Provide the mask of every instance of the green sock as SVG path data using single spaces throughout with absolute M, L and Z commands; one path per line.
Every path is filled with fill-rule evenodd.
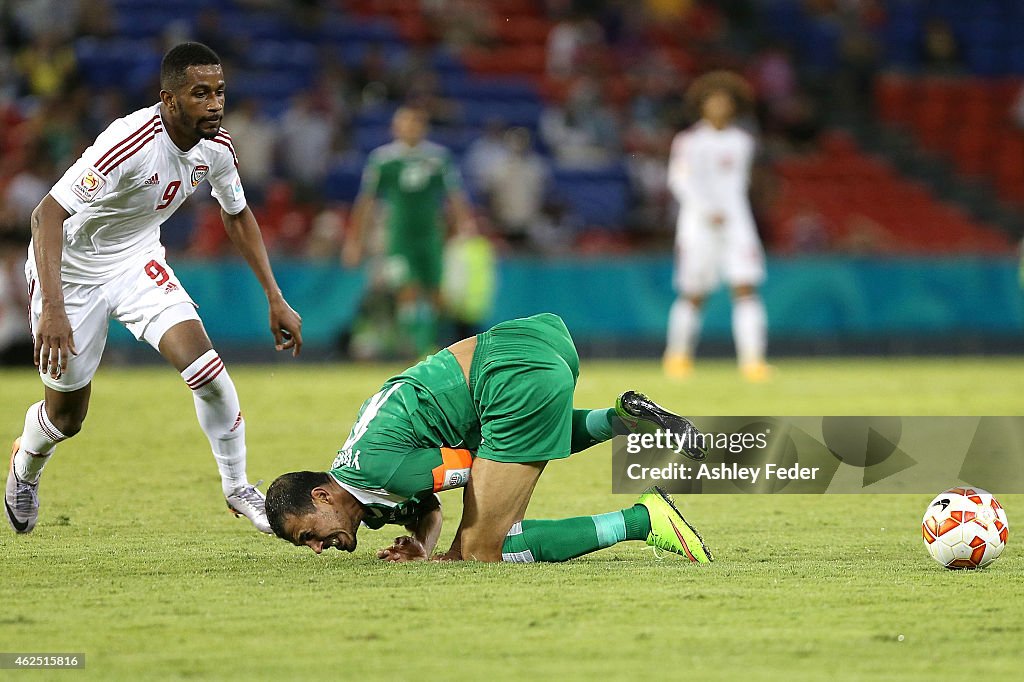
M 398 306 L 396 315 L 398 344 L 400 348 L 400 352 L 414 354 L 418 352 L 417 341 L 417 308 L 415 303 L 403 303 Z
M 573 409 L 572 426 L 571 452 L 576 453 L 612 438 L 614 434 L 612 420 L 615 415 L 614 407 L 594 410 L 578 409 Z
M 638 505 L 624 510 L 593 516 L 588 516 L 557 520 L 525 520 L 514 525 L 504 540 L 502 551 L 504 561 L 518 563 L 543 562 L 560 562 L 581 556 L 626 540 L 645 540 L 650 532 L 649 516 L 645 507 Z
M 431 305 L 421 300 L 417 306 L 416 312 L 414 333 L 417 355 L 422 356 L 436 351 L 437 337 L 437 322 L 435 312 Z

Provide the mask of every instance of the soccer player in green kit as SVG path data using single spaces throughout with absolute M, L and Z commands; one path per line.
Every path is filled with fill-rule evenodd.
M 393 141 L 372 151 L 365 167 L 359 194 L 354 205 L 343 251 L 345 265 L 356 266 L 361 261 L 363 236 L 372 217 L 378 196 L 387 207 L 387 254 L 391 259 L 401 262 L 406 281 L 398 291 L 398 322 L 406 337 L 412 340 L 417 354 L 421 356 L 436 347 L 443 251 L 445 243 L 445 222 L 442 216 L 446 198 L 451 207 L 458 231 L 467 236 L 477 233 L 471 207 L 462 186 L 460 174 L 448 149 L 424 139 L 428 129 L 428 115 L 424 109 L 410 104 L 397 109 L 392 122 Z
M 586 410 L 573 408 L 573 395 L 579 372 L 579 359 L 568 331 L 559 317 L 546 313 L 501 323 L 485 332 L 458 342 L 386 381 L 380 391 L 363 403 L 356 422 L 328 472 L 291 472 L 276 479 L 267 490 L 267 515 L 274 533 L 298 546 L 306 545 L 318 554 L 330 547 L 353 552 L 359 523 L 375 529 L 389 523 L 403 525 L 411 532 L 377 554 L 382 559 L 397 561 L 425 559 L 432 555 L 441 529 L 440 491 L 464 486 L 463 516 L 450 550 L 438 559 L 523 562 L 567 560 L 627 540 L 640 540 L 704 564 L 713 558 L 701 539 L 664 493 L 657 489 L 645 493 L 633 507 L 605 514 L 559 520 L 524 520 L 525 511 L 546 461 L 563 458 L 620 434 L 661 428 L 687 435 L 688 443 L 699 443 L 694 425 L 632 390 L 622 394 L 613 408 Z M 690 459 L 701 460 L 706 454 L 696 447 L 683 451 Z

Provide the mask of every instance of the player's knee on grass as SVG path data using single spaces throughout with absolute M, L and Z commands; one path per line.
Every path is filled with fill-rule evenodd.
M 461 550 L 463 559 L 485 562 L 502 562 L 502 546 L 505 539 L 505 534 L 490 532 L 490 529 L 465 529 L 462 534 Z

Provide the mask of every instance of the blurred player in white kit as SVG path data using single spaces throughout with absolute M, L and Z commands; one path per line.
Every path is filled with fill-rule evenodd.
M 35 361 L 44 385 L 44 399 L 28 407 L 21 436 L 15 440 L 5 490 L 5 517 L 16 533 L 30 533 L 38 520 L 40 475 L 58 443 L 79 433 L 87 413 L 93 377 L 102 357 L 111 317 L 126 326 L 138 340 L 147 342 L 175 367 L 192 393 L 199 422 L 208 439 L 221 476 L 223 493 L 231 512 L 249 519 L 257 529 L 269 533 L 264 497 L 246 478 L 245 426 L 236 390 L 196 311 L 196 306 L 165 260 L 159 227 L 205 179 L 210 182 L 227 232 L 248 263 L 267 296 L 270 326 L 277 349 L 298 353 L 301 346 L 301 319 L 285 300 L 275 281 L 258 225 L 245 200 L 230 134 L 221 128 L 225 98 L 224 76 L 219 57 L 205 45 L 185 42 L 169 50 L 162 60 L 160 102 L 113 122 L 38 204 L 31 217 L 32 238 L 26 270 L 29 290 Z M 125 457 L 147 457 L 144 441 Z M 167 396 L 147 395 L 140 400 L 163 402 Z
M 732 291 L 732 327 L 740 370 L 747 380 L 756 382 L 768 380 L 771 369 L 765 362 L 767 327 L 765 310 L 758 289 L 765 277 L 764 252 L 755 227 L 748 194 L 756 144 L 752 135 L 734 124 L 737 115 L 752 102 L 750 88 L 738 75 L 718 70 L 701 76 L 691 85 L 686 99 L 702 116 L 695 125 L 677 135 L 672 144 L 667 185 L 680 205 L 676 238 L 676 298 L 670 311 L 664 369 L 668 377 L 682 380 L 692 373 L 694 351 L 700 334 L 703 304 L 724 279 Z

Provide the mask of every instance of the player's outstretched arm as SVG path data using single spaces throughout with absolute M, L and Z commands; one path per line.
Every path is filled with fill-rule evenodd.
M 48 193 L 33 211 L 31 217 L 31 226 L 36 274 L 42 297 L 42 309 L 34 340 L 34 364 L 42 371 L 48 372 L 55 379 L 66 369 L 70 355 L 77 354 L 71 326 L 65 310 L 61 278 L 63 223 L 71 215 Z
M 222 220 L 229 237 L 245 258 L 264 290 L 268 300 L 270 325 L 277 350 L 292 350 L 292 355 L 297 356 L 300 352 L 302 344 L 301 327 L 301 317 L 289 306 L 276 283 L 258 224 L 250 209 L 247 206 L 235 216 L 221 210 Z

